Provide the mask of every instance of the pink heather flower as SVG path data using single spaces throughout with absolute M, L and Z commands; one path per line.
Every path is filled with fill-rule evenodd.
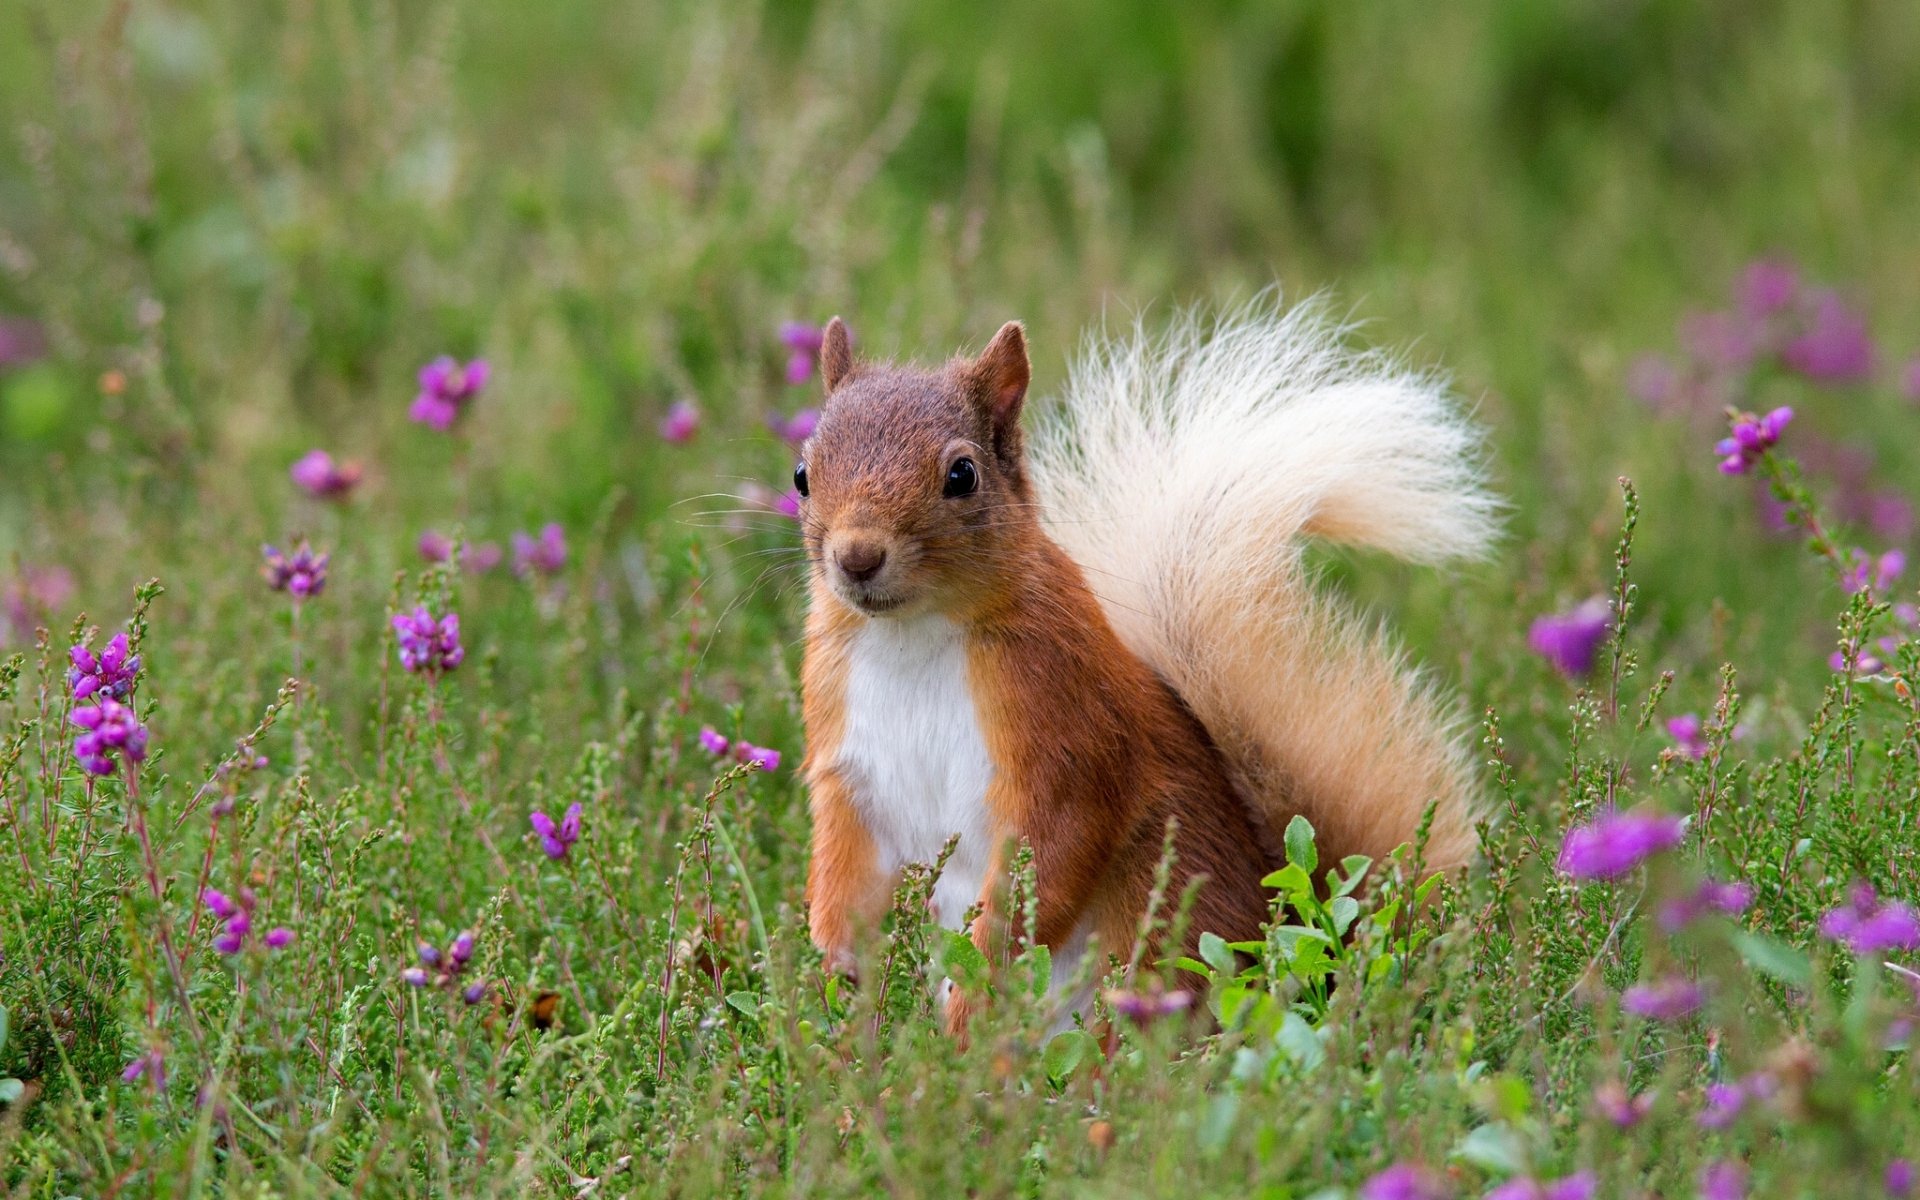
M 1905 542 L 1912 536 L 1917 524 L 1915 506 L 1903 493 L 1893 490 L 1877 490 L 1866 495 L 1861 503 L 1865 523 L 1876 536 L 1891 542 Z
M 1754 890 L 1751 885 L 1741 882 L 1722 882 L 1706 878 L 1691 892 L 1663 903 L 1656 918 L 1662 929 L 1669 933 L 1677 932 L 1709 912 L 1716 912 L 1731 916 L 1744 913 L 1754 900 Z
M 1851 673 L 1858 676 L 1871 676 L 1880 674 L 1886 670 L 1887 663 L 1870 648 L 1858 647 L 1850 641 L 1843 641 L 1840 649 L 1829 655 L 1829 666 L 1835 673 L 1842 674 Z M 1896 652 L 1900 643 L 1898 639 L 1891 637 L 1883 637 L 1877 643 L 1880 650 L 1890 655 Z
M 582 814 L 582 804 L 574 803 L 565 812 L 561 821 L 556 824 L 544 811 L 536 810 L 529 815 L 530 823 L 540 842 L 543 851 L 549 858 L 557 861 L 567 857 L 571 847 L 578 841 L 581 834 Z
M 1597 1178 L 1590 1172 L 1582 1171 L 1556 1181 L 1544 1182 L 1525 1177 L 1509 1181 L 1488 1193 L 1484 1200 L 1591 1200 L 1597 1193 Z
M 1695 1121 L 1702 1129 L 1724 1129 L 1733 1123 L 1744 1108 L 1749 1098 L 1749 1091 L 1738 1083 L 1716 1083 L 1708 1086 L 1703 1093 L 1704 1106 Z
M 1628 1129 L 1638 1124 L 1651 1110 L 1653 1099 L 1651 1092 L 1631 1096 L 1619 1082 L 1607 1082 L 1596 1088 L 1593 1101 L 1595 1111 L 1618 1129 Z
M 699 743 L 708 752 L 717 757 L 724 756 L 729 752 L 730 742 L 726 737 L 720 734 L 710 726 L 702 727 L 698 737 Z
M 320 595 L 326 583 L 326 572 L 330 554 L 314 555 L 308 543 L 303 540 L 290 557 L 271 545 L 262 546 L 264 561 L 262 572 L 272 590 L 288 592 L 296 602 Z
M 1709 746 L 1700 717 L 1692 712 L 1668 719 L 1666 725 L 1667 732 L 1675 741 L 1678 749 L 1683 757 L 1694 759 L 1704 758 L 1708 752 Z
M 1680 338 L 1683 346 L 1694 359 L 1716 370 L 1731 372 L 1744 371 L 1753 361 L 1760 349 L 1755 329 L 1742 316 L 1727 312 L 1690 313 L 1681 323 Z
M 430 981 L 429 973 L 424 969 L 419 967 L 408 967 L 401 972 L 401 979 L 412 987 L 425 987 Z
M 165 1062 L 162 1052 L 156 1048 L 150 1048 L 131 1061 L 122 1071 L 121 1078 L 125 1083 L 132 1084 L 145 1077 L 156 1094 L 163 1092 L 165 1088 Z
M 289 476 L 295 484 L 315 497 L 325 499 L 344 499 L 362 479 L 362 469 L 358 463 L 338 463 L 324 450 L 314 449 L 299 459 L 289 468 Z
M 405 670 L 436 675 L 455 670 L 464 659 L 464 650 L 459 639 L 459 622 L 457 614 L 450 612 L 437 620 L 423 603 L 410 613 L 395 614 L 390 621 L 398 637 L 400 659 Z
M 130 693 L 141 666 L 141 656 L 129 655 L 129 636 L 125 632 L 115 635 L 97 657 L 83 642 L 72 645 L 69 654 L 71 665 L 68 676 L 74 700 L 84 700 L 97 694 L 125 701 Z
M 478 981 L 468 986 L 462 993 L 462 998 L 465 1004 L 472 1006 L 479 1004 L 487 996 L 489 985 L 484 981 Z
M 1856 548 L 1850 552 L 1851 565 L 1842 573 L 1842 587 L 1849 595 L 1870 589 L 1876 592 L 1885 592 L 1901 575 L 1906 564 L 1906 555 L 1898 549 L 1889 550 L 1875 558 L 1862 549 Z
M 251 920 L 257 901 L 250 889 L 242 888 L 234 898 L 214 889 L 209 888 L 202 892 L 202 901 L 213 915 L 222 922 L 221 930 L 212 943 L 215 950 L 224 955 L 235 955 L 245 948 L 253 928 Z M 293 940 L 293 931 L 285 927 L 275 927 L 266 933 L 263 942 L 268 949 L 280 950 Z
M 681 400 L 672 404 L 658 426 L 660 435 L 665 441 L 675 444 L 684 444 L 693 438 L 700 424 L 700 414 L 698 409 L 691 401 Z
M 294 938 L 294 933 L 289 927 L 274 927 L 267 932 L 264 939 L 266 946 L 270 949 L 278 950 L 283 948 L 292 942 Z
M 1707 1166 L 1700 1174 L 1699 1200 L 1745 1200 L 1748 1173 L 1744 1165 L 1730 1161 L 1720 1161 Z
M 1716 443 L 1714 453 L 1721 458 L 1719 469 L 1724 474 L 1745 474 L 1778 442 L 1794 415 L 1792 408 L 1781 406 L 1760 417 L 1744 412 L 1735 414 L 1731 419 L 1731 436 Z
M 801 384 L 810 378 L 819 359 L 824 339 L 824 327 L 789 321 L 781 323 L 778 336 L 790 351 L 785 375 L 790 384 Z
M 1621 998 L 1621 1006 L 1627 1012 L 1651 1020 L 1670 1022 L 1680 1020 L 1698 1010 L 1705 997 L 1700 986 L 1683 977 L 1670 976 L 1650 983 L 1635 985 L 1626 989 Z
M 475 948 L 475 935 L 470 930 L 459 933 L 448 948 L 448 959 L 455 970 L 463 969 L 471 958 Z
M 43 329 L 37 322 L 22 318 L 0 318 L 0 370 L 28 365 L 44 357 L 47 352 L 47 340 Z
M 800 512 L 800 497 L 797 490 L 789 489 L 778 497 L 774 510 L 783 515 L 797 520 Z
M 481 542 L 464 545 L 462 556 L 462 564 L 465 569 L 474 574 L 485 574 L 499 566 L 504 557 L 504 552 L 498 544 L 493 542 Z
M 1836 292 L 1823 290 L 1813 294 L 1811 318 L 1804 331 L 1789 341 L 1782 353 L 1784 365 L 1818 383 L 1843 384 L 1861 382 L 1870 377 L 1874 370 L 1876 351 L 1863 316 L 1853 311 Z
M 1902 1158 L 1890 1161 L 1885 1169 L 1883 1180 L 1886 1194 L 1894 1200 L 1904 1200 L 1914 1195 L 1916 1179 L 1916 1170 L 1914 1164 L 1909 1160 Z
M 1736 287 L 1736 297 L 1740 312 L 1756 320 L 1778 314 L 1791 306 L 1798 295 L 1799 277 L 1797 269 L 1789 262 L 1777 259 L 1756 261 L 1746 268 Z
M 405 968 L 400 974 L 402 980 L 411 986 L 423 988 L 430 985 L 450 991 L 459 989 L 461 979 L 475 951 L 475 935 L 469 930 L 456 935 L 444 954 L 430 943 L 419 942 L 416 949 L 421 965 Z M 468 1004 L 477 1003 L 486 993 L 486 983 L 475 983 L 465 989 Z M 577 811 L 579 806 L 575 805 L 568 815 L 574 821 L 573 836 L 578 837 Z M 562 827 L 555 827 L 556 837 Z
M 567 559 L 567 547 L 563 527 L 557 523 L 547 523 L 537 537 L 519 531 L 512 535 L 515 573 L 524 576 L 538 574 L 548 576 L 556 575 L 564 569 Z
M 1593 597 L 1565 613 L 1539 617 L 1531 625 L 1528 636 L 1528 647 L 1547 659 L 1556 669 L 1569 678 L 1581 678 L 1592 671 L 1598 649 L 1611 632 L 1612 612 L 1610 603 L 1603 597 Z
M 751 765 L 763 771 L 771 772 L 778 769 L 782 756 L 777 750 L 755 746 L 744 741 L 735 743 L 734 753 L 738 761 Z
M 65 567 L 25 567 L 19 576 L 0 587 L 0 648 L 16 640 L 27 641 L 38 623 L 47 619 L 70 599 L 74 591 L 73 575 Z
M 420 389 L 409 410 L 409 418 L 441 432 L 448 431 L 486 384 L 490 371 L 487 360 L 477 358 L 464 365 L 449 356 L 440 356 L 419 371 L 418 380 Z
M 1896 901 L 1881 902 L 1871 884 L 1858 881 L 1851 890 L 1848 903 L 1825 914 L 1819 924 L 1820 931 L 1826 938 L 1842 943 L 1859 956 L 1878 955 L 1894 949 L 1912 950 L 1920 948 L 1920 918 L 1911 907 Z
M 1571 829 L 1566 835 L 1558 861 L 1559 870 L 1571 877 L 1584 880 L 1611 879 L 1627 873 L 1656 853 L 1677 845 L 1685 838 L 1686 820 L 1643 810 L 1622 813 L 1608 812 L 1589 824 Z
M 821 411 L 816 407 L 806 407 L 797 411 L 788 418 L 776 413 L 768 413 L 767 424 L 772 431 L 792 448 L 797 449 L 814 433 Z
M 1432 1176 L 1422 1168 L 1410 1164 L 1402 1163 L 1390 1167 L 1372 1177 L 1362 1185 L 1359 1194 L 1360 1200 L 1443 1200 L 1446 1194 Z
M 446 562 L 452 555 L 454 548 L 452 540 L 445 535 L 433 530 L 427 530 L 422 533 L 417 544 L 418 552 L 425 561 L 432 563 Z
M 91 774 L 103 776 L 112 774 L 115 769 L 114 755 L 121 755 L 129 765 L 139 764 L 146 757 L 148 734 L 131 709 L 108 696 L 101 695 L 95 704 L 78 706 L 70 713 L 70 721 L 84 731 L 74 739 L 73 751 L 81 766 Z
M 1146 990 L 1108 989 L 1103 993 L 1105 1000 L 1116 1014 L 1143 1026 L 1165 1017 L 1177 1015 L 1191 1007 L 1195 996 L 1186 990 L 1164 990 L 1155 979 Z

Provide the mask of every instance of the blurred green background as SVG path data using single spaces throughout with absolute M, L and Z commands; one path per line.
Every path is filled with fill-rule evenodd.
M 1032 330 L 1043 394 L 1090 322 L 1278 285 L 1295 297 L 1322 290 L 1364 324 L 1358 336 L 1449 371 L 1487 422 L 1514 529 L 1501 565 L 1464 590 L 1388 575 L 1374 599 L 1414 587 L 1412 633 L 1430 651 L 1476 625 L 1511 638 L 1514 607 L 1541 611 L 1601 586 L 1622 473 L 1641 483 L 1650 517 L 1641 557 L 1656 626 L 1708 659 L 1798 636 L 1817 674 L 1823 625 L 1806 633 L 1793 549 L 1762 534 L 1747 491 L 1712 474 L 1710 424 L 1655 418 L 1625 386 L 1635 354 L 1669 349 L 1685 312 L 1718 304 L 1746 261 L 1783 255 L 1870 312 L 1885 368 L 1873 384 L 1802 402 L 1806 425 L 1867 446 L 1884 487 L 1914 483 L 1916 422 L 1894 375 L 1920 344 L 1920 7 L 1905 2 L 1551 0 L 1547 2 L 883 4 L 877 3 L 34 3 L 0 10 L 0 311 L 41 323 L 51 354 L 0 379 L 0 553 L 38 561 L 83 537 L 115 563 L 110 593 L 192 555 L 169 540 L 250 542 L 312 525 L 283 481 L 286 463 L 316 444 L 370 464 L 369 502 L 394 519 L 394 561 L 442 503 L 447 447 L 404 421 L 414 369 L 441 351 L 490 356 L 499 379 L 473 435 L 474 510 L 583 525 L 622 486 L 621 529 L 684 525 L 673 501 L 786 467 L 760 419 L 811 399 L 782 381 L 776 322 L 847 314 L 868 352 L 940 357 L 1019 315 Z M 680 397 L 706 412 L 705 453 L 660 445 L 655 422 Z M 153 529 L 101 513 L 122 506 L 168 517 Z M 129 380 L 117 397 L 97 384 L 112 369 Z

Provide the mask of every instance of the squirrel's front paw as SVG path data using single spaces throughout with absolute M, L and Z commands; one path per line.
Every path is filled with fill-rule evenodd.
M 859 982 L 859 969 L 856 956 L 850 948 L 838 947 L 824 952 L 822 968 L 831 973 L 840 976 L 856 986 Z

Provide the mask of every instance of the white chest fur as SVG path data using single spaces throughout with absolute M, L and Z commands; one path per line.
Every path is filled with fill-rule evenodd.
M 996 838 L 984 799 L 993 770 L 969 685 L 967 653 L 962 630 L 947 618 L 936 615 L 901 619 L 870 619 L 851 641 L 846 688 L 845 723 L 837 765 L 849 784 L 878 850 L 881 869 L 891 872 L 910 862 L 933 862 L 949 836 L 961 838 L 934 892 L 937 919 L 955 929 L 980 893 Z

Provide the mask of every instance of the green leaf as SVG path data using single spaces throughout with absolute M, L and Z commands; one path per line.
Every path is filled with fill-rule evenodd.
M 1057 1086 L 1062 1085 L 1085 1063 L 1099 1058 L 1098 1042 L 1084 1030 L 1074 1029 L 1059 1033 L 1048 1042 L 1042 1054 L 1042 1067 L 1049 1080 Z
M 1359 914 L 1360 909 L 1357 901 L 1346 895 L 1340 895 L 1333 898 L 1329 904 L 1328 908 L 1338 934 L 1344 936 Z
M 1318 866 L 1317 852 L 1315 848 L 1313 827 L 1303 816 L 1295 815 L 1287 825 L 1284 835 L 1285 852 L 1289 864 L 1298 865 L 1310 875 Z
M 1223 976 L 1232 977 L 1238 973 L 1238 962 L 1234 953 L 1222 938 L 1215 934 L 1209 932 L 1201 934 L 1198 943 L 1198 948 L 1202 958 Z
M 0 1104 L 11 1104 L 19 1100 L 24 1093 L 25 1087 L 24 1083 L 16 1078 L 2 1078 L 0 1082 Z
M 759 998 L 755 993 L 744 991 L 737 991 L 726 995 L 726 1001 L 728 1005 L 750 1018 L 758 1018 L 760 1006 Z
M 1341 871 L 1344 877 L 1334 890 L 1335 896 L 1345 896 L 1351 894 L 1360 884 L 1369 872 L 1373 859 L 1362 855 L 1348 855 L 1341 860 Z
M 1310 895 L 1312 889 L 1311 880 L 1306 871 L 1297 865 L 1290 864 L 1264 876 L 1262 886 L 1280 889 L 1290 896 Z
M 1469 1133 L 1455 1149 L 1453 1155 L 1493 1174 L 1506 1175 L 1516 1174 L 1524 1168 L 1525 1148 L 1516 1132 L 1504 1124 L 1495 1123 L 1481 1126 Z
M 966 933 L 956 930 L 942 928 L 942 965 L 947 975 L 957 985 L 965 989 L 977 989 L 986 983 L 989 975 L 989 965 L 985 956 Z
M 1208 979 L 1213 978 L 1213 972 L 1207 964 L 1186 956 L 1179 956 L 1170 960 L 1170 964 L 1176 968 L 1194 973 Z
M 1805 954 L 1775 939 L 1742 929 L 1733 933 L 1733 943 L 1740 956 L 1751 968 L 1777 981 L 1802 990 L 1810 989 L 1813 982 L 1813 967 Z
M 1030 972 L 1030 992 L 1036 1000 L 1044 997 L 1052 984 L 1052 965 L 1050 948 L 1043 944 L 1036 944 L 1028 949 L 1022 956 L 1022 961 L 1026 963 Z
M 1325 1059 L 1325 1048 L 1319 1036 L 1311 1025 L 1297 1013 L 1290 1011 L 1285 1015 L 1275 1039 L 1276 1043 L 1286 1055 L 1301 1066 L 1310 1070 L 1318 1066 Z
M 4 1004 L 0 1004 L 0 1050 L 4 1049 L 8 1038 L 9 1028 L 9 1015 L 8 1010 Z

